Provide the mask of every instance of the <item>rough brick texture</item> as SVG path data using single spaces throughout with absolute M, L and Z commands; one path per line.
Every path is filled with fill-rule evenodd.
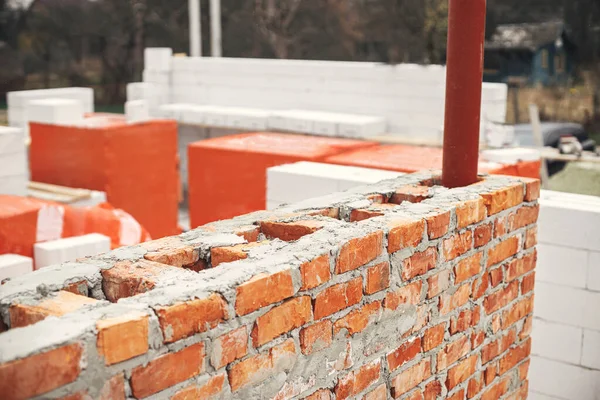
M 372 400 L 398 398 L 415 400 L 520 399 L 526 396 L 532 324 L 538 186 L 534 180 L 485 175 L 476 185 L 449 190 L 435 185 L 437 174 L 426 171 L 316 199 L 209 224 L 183 234 L 44 269 L 6 282 L 0 292 L 0 319 L 5 330 L 0 335 L 0 398 L 96 399 L 297 399 L 326 400 L 350 398 Z

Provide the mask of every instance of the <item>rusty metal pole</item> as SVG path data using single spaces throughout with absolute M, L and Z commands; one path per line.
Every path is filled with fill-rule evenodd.
M 477 181 L 482 80 L 483 72 L 483 52 L 485 33 L 486 0 L 449 0 L 448 33 L 445 111 L 443 157 L 442 184 L 449 188 L 467 186 Z

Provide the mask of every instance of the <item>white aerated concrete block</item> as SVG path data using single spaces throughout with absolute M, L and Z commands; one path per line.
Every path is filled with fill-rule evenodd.
M 515 164 L 521 161 L 537 161 L 541 159 L 541 154 L 538 150 L 525 148 L 507 148 L 505 149 L 501 149 L 485 150 L 481 152 L 481 158 L 486 161 L 495 162 L 502 164 Z
M 27 175 L 18 175 L 16 176 L 0 177 L 0 195 L 27 196 L 27 188 L 29 179 Z
M 125 114 L 127 122 L 132 123 L 137 122 L 141 122 L 146 121 L 150 119 L 150 115 L 148 103 L 146 100 L 133 100 L 125 102 Z
M 543 357 L 574 364 L 580 363 L 582 352 L 582 345 L 583 329 L 559 323 L 551 322 L 539 319 L 533 320 L 532 339 L 532 354 L 538 355 Z M 556 343 L 562 343 L 557 347 Z
M 27 167 L 27 161 L 25 152 L 19 152 L 21 153 L 4 154 L 0 155 L 0 178 L 14 176 L 27 176 L 28 172 Z
M 588 268 L 587 264 L 588 252 L 584 250 L 544 243 L 539 243 L 537 248 L 538 252 L 538 257 L 536 271 L 536 278 L 538 281 L 585 289 L 587 280 Z
M 596 291 L 600 292 L 600 252 L 591 251 L 588 255 L 588 270 L 587 287 L 589 290 Z
M 21 255 L 13 254 L 5 254 L 0 256 L 0 282 L 5 279 L 10 278 L 16 277 L 33 271 L 33 261 L 30 257 L 26 257 Z
M 94 233 L 86 235 L 37 243 L 34 246 L 34 254 L 36 269 L 63 262 L 70 261 L 83 257 L 90 256 L 110 251 L 110 238 L 103 235 Z
M 47 98 L 49 99 L 33 100 L 26 105 L 26 117 L 29 122 L 34 122 L 50 124 L 76 124 L 83 121 L 84 117 L 84 108 L 82 102 L 78 100 L 55 98 Z
M 600 393 L 600 371 L 587 369 L 586 367 L 571 365 L 533 355 L 531 359 L 529 374 L 530 385 L 529 387 L 530 391 L 553 397 L 557 399 L 574 400 L 598 400 L 598 393 Z
M 170 71 L 171 69 L 172 49 L 168 48 L 146 48 L 144 52 L 144 69 L 150 71 Z

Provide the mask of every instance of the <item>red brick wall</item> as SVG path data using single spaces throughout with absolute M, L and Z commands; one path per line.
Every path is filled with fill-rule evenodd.
M 0 310 L 5 332 L 0 334 L 0 388 L 3 398 L 17 399 L 33 397 L 77 399 L 161 398 L 316 399 L 364 398 L 368 400 L 393 398 L 420 399 L 525 399 L 527 393 L 534 269 L 536 260 L 535 237 L 539 183 L 531 179 L 491 176 L 470 187 L 450 190 L 438 186 L 432 173 L 420 173 L 285 207 L 271 212 L 259 212 L 207 225 L 190 232 L 39 271 L 3 284 L 0 294 Z

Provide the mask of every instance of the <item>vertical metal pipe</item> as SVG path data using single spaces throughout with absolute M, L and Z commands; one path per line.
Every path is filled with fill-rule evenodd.
M 189 28 L 189 34 L 190 56 L 194 57 L 198 57 L 202 55 L 201 48 L 201 21 L 200 0 L 188 0 Z
M 485 30 L 486 0 L 449 0 L 448 33 L 446 86 L 442 184 L 450 188 L 466 186 L 477 181 L 482 83 Z
M 214 57 L 222 57 L 221 20 L 221 0 L 210 0 L 210 16 L 211 38 L 211 55 Z

